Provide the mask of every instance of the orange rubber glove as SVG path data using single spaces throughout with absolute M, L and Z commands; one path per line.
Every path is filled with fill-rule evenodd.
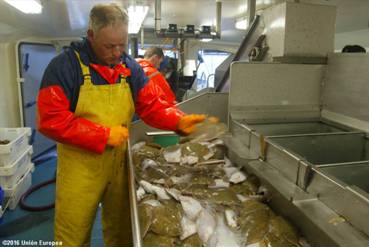
M 192 114 L 188 115 L 182 116 L 178 123 L 177 128 L 177 129 L 179 133 L 184 135 L 188 135 L 192 133 L 196 130 L 196 124 L 204 121 L 206 117 L 205 115 L 201 114 Z
M 110 134 L 107 143 L 110 146 L 116 147 L 119 146 L 128 139 L 129 135 L 128 130 L 126 127 L 122 126 L 114 126 L 110 128 Z

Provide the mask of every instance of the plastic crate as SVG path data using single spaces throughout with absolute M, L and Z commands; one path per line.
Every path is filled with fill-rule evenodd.
M 9 199 L 8 200 L 8 208 L 11 210 L 15 209 L 19 201 L 21 196 L 31 187 L 32 182 L 32 178 L 31 167 L 17 183 L 14 187 L 10 188 L 3 188 L 4 190 L 5 198 Z
M 31 135 L 31 128 L 0 128 L 0 140 L 8 140 L 11 142 L 7 144 L 0 144 L 0 166 L 8 166 L 12 164 L 22 153 L 27 147 L 29 143 L 29 139 Z
M 0 186 L 4 188 L 12 188 L 29 169 L 33 167 L 33 165 L 31 162 L 31 158 L 33 151 L 32 146 L 29 146 L 23 153 L 12 165 L 3 167 L 0 167 Z

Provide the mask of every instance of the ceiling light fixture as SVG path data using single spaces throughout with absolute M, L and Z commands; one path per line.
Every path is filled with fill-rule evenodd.
M 42 11 L 42 6 L 40 1 L 38 0 L 4 0 L 5 2 L 19 10 L 24 13 L 29 14 L 40 14 Z
M 127 10 L 128 12 L 129 19 L 129 23 L 128 32 L 131 34 L 137 34 L 139 31 L 146 16 L 148 12 L 149 7 L 147 6 L 129 6 Z

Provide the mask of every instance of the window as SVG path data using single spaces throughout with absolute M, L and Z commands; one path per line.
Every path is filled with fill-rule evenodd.
M 198 55 L 198 61 L 196 79 L 196 83 L 195 87 L 196 91 L 198 91 L 205 88 L 214 88 L 214 84 L 215 72 L 216 68 L 231 54 L 228 52 L 216 50 L 199 50 Z

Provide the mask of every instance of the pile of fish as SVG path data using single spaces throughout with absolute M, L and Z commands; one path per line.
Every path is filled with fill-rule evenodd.
M 138 184 L 137 194 L 141 235 L 145 247 L 170 247 L 174 246 L 189 247 L 295 247 L 300 246 L 300 238 L 296 230 L 285 220 L 273 212 L 267 205 L 262 202 L 263 197 L 260 192 L 264 190 L 259 181 L 255 176 L 247 174 L 234 165 L 225 156 L 225 147 L 222 139 L 215 139 L 211 141 L 191 141 L 176 145 L 163 148 L 157 145 L 143 142 L 136 143 L 132 148 L 136 177 Z

